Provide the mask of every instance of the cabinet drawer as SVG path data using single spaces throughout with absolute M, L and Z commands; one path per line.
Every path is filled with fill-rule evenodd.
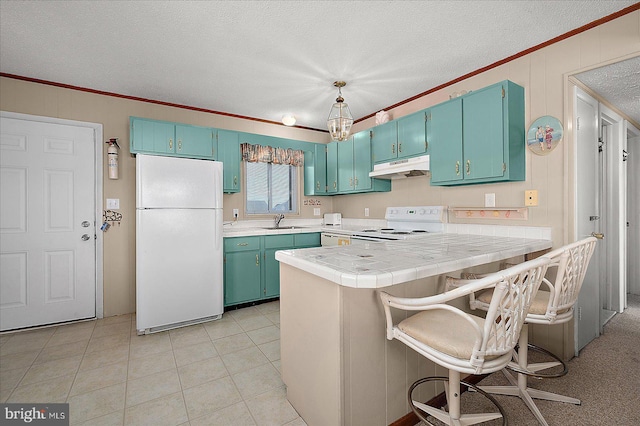
M 253 250 L 260 250 L 260 239 L 259 235 L 254 237 L 240 237 L 224 238 L 224 252 L 233 252 Z
M 301 234 L 294 234 L 294 247 L 313 247 L 320 246 L 320 233 L 303 233 Z
M 286 234 L 284 235 L 273 235 L 265 236 L 265 248 L 289 248 L 294 246 L 294 234 Z

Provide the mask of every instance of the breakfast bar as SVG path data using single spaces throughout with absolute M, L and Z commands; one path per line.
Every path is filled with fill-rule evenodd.
M 281 362 L 282 378 L 287 387 L 287 398 L 308 425 L 388 425 L 411 411 L 405 398 L 409 385 L 421 377 L 441 374 L 432 363 L 397 341 L 386 341 L 384 315 L 377 291 L 380 287 L 392 294 L 405 297 L 429 296 L 443 291 L 444 276 L 473 268 L 495 269 L 505 260 L 521 261 L 523 257 L 552 248 L 551 240 L 528 238 L 441 233 L 404 241 L 374 242 L 355 246 L 315 248 L 277 251 L 276 258 L 280 263 Z M 426 401 L 442 391 L 434 385 L 418 397 Z M 459 301 L 462 308 L 467 301 Z

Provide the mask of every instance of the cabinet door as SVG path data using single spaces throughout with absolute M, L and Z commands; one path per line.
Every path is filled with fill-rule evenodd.
M 176 147 L 175 151 L 177 155 L 193 158 L 213 159 L 213 134 L 214 130 L 210 128 L 177 124 L 175 127 L 175 143 Z
M 332 142 L 326 145 L 327 151 L 327 156 L 326 154 L 327 164 L 327 194 L 336 194 L 338 191 L 338 142 Z
M 354 192 L 354 171 L 353 166 L 354 162 L 353 153 L 353 136 L 347 140 L 337 143 L 338 150 L 337 154 L 338 158 L 338 192 L 341 193 Z
M 463 161 L 462 116 L 462 98 L 457 98 L 431 107 L 431 138 L 429 146 L 430 154 L 431 182 L 433 184 L 463 180 Z
M 280 296 L 279 295 L 280 282 L 279 263 L 275 258 L 275 252 L 283 248 L 277 248 L 273 249 L 265 249 L 264 254 L 265 279 L 263 293 L 263 297 L 268 298 Z
M 149 153 L 166 154 L 175 152 L 175 125 L 172 123 L 135 118 L 131 118 L 131 127 L 130 140 L 132 153 Z
M 321 233 L 302 233 L 300 234 L 294 234 L 294 248 L 300 248 L 319 247 L 321 244 Z
M 368 176 L 372 169 L 371 153 L 370 132 L 368 131 L 357 132 L 353 137 L 354 185 L 354 190 L 359 191 L 368 190 L 372 188 L 372 179 Z
M 426 136 L 426 113 L 422 110 L 421 112 L 400 118 L 397 122 L 397 144 L 398 158 L 402 158 L 411 157 L 423 154 L 427 151 Z
M 502 177 L 504 173 L 503 166 L 505 164 L 504 153 L 503 97 L 503 85 L 495 85 L 484 89 L 473 92 L 463 98 L 463 128 L 464 162 L 464 179 L 480 179 Z
M 314 171 L 313 190 L 315 195 L 323 195 L 327 193 L 327 147 L 323 144 L 319 144 L 314 147 L 313 167 Z
M 219 159 L 223 162 L 223 192 L 230 193 L 239 192 L 240 188 L 240 157 L 239 134 L 236 132 L 224 130 L 218 130 L 217 134 Z
M 225 254 L 224 275 L 224 287 L 225 306 L 256 300 L 262 297 L 261 286 L 260 261 L 260 250 L 234 252 Z
M 391 121 L 377 126 L 372 129 L 371 137 L 372 153 L 372 158 L 374 163 L 378 163 L 388 161 L 397 158 L 397 141 L 398 137 L 397 132 L 397 121 Z

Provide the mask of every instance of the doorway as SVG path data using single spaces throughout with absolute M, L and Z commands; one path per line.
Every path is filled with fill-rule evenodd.
M 1 332 L 82 319 L 102 317 L 102 237 L 97 230 L 102 214 L 102 125 L 2 112 L 0 128 L 2 217 L 0 221 L 2 266 L 0 270 L 0 322 Z
M 575 324 L 575 354 L 603 331 L 603 325 L 617 313 L 625 309 L 627 292 L 636 287 L 628 285 L 638 260 L 637 238 L 633 232 L 632 224 L 640 195 L 637 184 L 632 177 L 640 174 L 636 163 L 628 162 L 638 130 L 626 117 L 631 117 L 640 120 L 637 105 L 638 85 L 628 84 L 634 77 L 621 72 L 630 63 L 640 63 L 640 57 L 636 57 L 570 76 L 567 81 L 573 101 L 572 126 L 574 130 L 574 142 L 569 151 L 574 166 L 572 191 L 574 195 L 573 239 L 577 240 L 591 234 L 604 238 L 597 245 L 578 301 Z M 637 99 L 630 108 L 628 99 Z M 615 105 L 616 100 L 620 101 L 621 108 Z M 612 93 L 619 96 L 606 97 Z M 598 79 L 607 80 L 599 84 Z

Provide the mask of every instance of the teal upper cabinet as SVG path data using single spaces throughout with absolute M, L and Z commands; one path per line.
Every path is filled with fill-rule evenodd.
M 463 159 L 462 142 L 462 98 L 457 98 L 434 106 L 430 108 L 431 122 L 429 138 L 430 144 L 430 156 L 431 184 L 439 184 L 442 182 L 450 183 L 454 181 L 463 179 L 462 168 Z
M 369 173 L 372 169 L 371 152 L 370 133 L 368 130 L 356 133 L 352 137 L 345 141 L 337 143 L 337 160 L 338 168 L 337 172 L 338 182 L 338 194 L 375 191 L 391 191 L 391 184 L 390 180 L 376 179 L 369 178 Z
M 427 123 L 428 111 L 424 110 L 375 127 L 371 131 L 372 158 L 374 163 L 387 162 L 395 159 L 412 157 L 423 154 L 427 151 Z
M 215 130 L 211 128 L 178 124 L 174 123 L 140 118 L 130 116 L 130 153 L 145 153 L 150 154 L 180 156 L 192 158 L 215 159 L 214 138 Z
M 326 195 L 327 191 L 327 147 L 323 144 L 316 144 L 313 151 L 305 151 L 304 162 L 304 193 L 306 196 L 321 195 Z
M 220 159 L 223 163 L 223 192 L 228 193 L 235 193 L 240 191 L 240 171 L 241 167 L 240 160 L 239 132 L 224 130 L 218 130 L 217 135 L 218 152 Z
M 372 159 L 374 163 L 385 162 L 397 158 L 397 121 L 391 121 L 374 127 L 371 131 Z
M 524 89 L 508 80 L 500 83 L 475 91 L 456 99 L 431 107 L 430 142 L 431 184 L 436 185 L 454 185 L 510 181 L 520 181 L 525 179 Z
M 338 194 L 338 142 L 331 142 L 326 145 L 326 172 L 327 190 L 327 194 Z

